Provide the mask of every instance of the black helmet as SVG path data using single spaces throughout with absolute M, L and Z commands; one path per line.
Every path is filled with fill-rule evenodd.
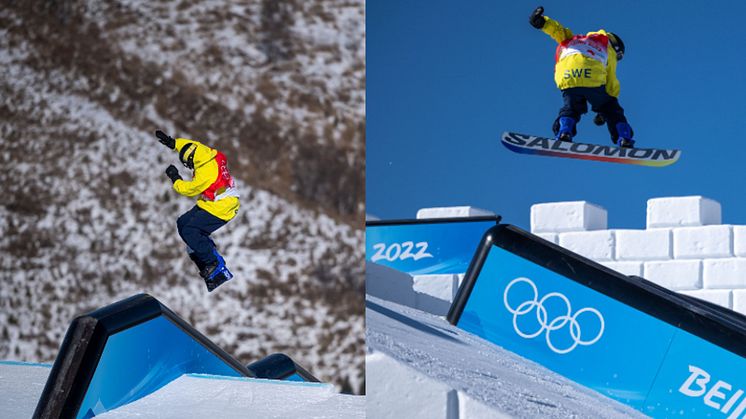
M 190 169 L 194 169 L 194 157 L 197 147 L 195 143 L 186 143 L 181 149 L 179 153 L 179 158 L 181 162 L 186 168 Z
M 609 32 L 609 40 L 612 46 L 616 53 L 618 61 L 622 60 L 625 52 L 625 46 L 621 38 L 617 35 L 613 33 Z

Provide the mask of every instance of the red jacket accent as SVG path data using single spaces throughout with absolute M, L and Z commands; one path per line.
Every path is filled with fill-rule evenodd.
M 607 52 L 609 41 L 606 33 L 590 33 L 586 35 L 576 35 L 561 42 L 556 49 L 555 57 L 555 61 L 558 62 L 563 58 L 569 55 L 576 54 L 581 54 L 586 57 L 599 61 L 606 67 L 607 61 Z
M 223 193 L 226 189 L 234 187 L 234 181 L 228 170 L 226 157 L 223 153 L 218 151 L 215 160 L 218 166 L 218 176 L 215 182 L 212 183 L 206 190 L 202 192 L 204 199 L 211 201 L 215 200 L 215 196 Z

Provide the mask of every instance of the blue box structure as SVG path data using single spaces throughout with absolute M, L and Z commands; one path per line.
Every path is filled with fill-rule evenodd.
M 69 327 L 35 411 L 34 418 L 70 418 L 87 419 L 129 403 L 148 395 L 184 374 L 207 374 L 232 377 L 251 377 L 284 380 L 317 382 L 319 381 L 285 354 L 273 354 L 248 366 L 243 365 L 150 295 L 139 294 L 75 318 Z
M 501 224 L 486 230 L 447 317 L 451 323 L 517 354 L 532 360 L 576 382 L 655 417 L 720 417 L 733 419 L 746 417 L 746 317 L 727 309 L 665 289 L 642 278 L 625 276 L 511 225 Z

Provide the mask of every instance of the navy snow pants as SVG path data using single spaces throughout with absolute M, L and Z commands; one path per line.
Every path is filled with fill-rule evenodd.
M 210 234 L 226 224 L 227 222 L 211 214 L 195 205 L 194 207 L 179 217 L 177 221 L 177 226 L 179 234 L 187 246 L 187 251 L 190 257 L 197 266 L 200 272 L 207 266 L 217 263 L 216 248 L 214 242 L 210 239 Z
M 606 92 L 605 86 L 598 87 L 578 87 L 562 90 L 562 94 L 564 103 L 560 109 L 558 117 L 555 121 L 553 126 L 553 130 L 556 136 L 559 130 L 559 117 L 570 117 L 579 122 L 582 114 L 588 113 L 587 102 L 591 104 L 591 108 L 593 112 L 601 114 L 606 121 L 607 127 L 611 136 L 612 140 L 616 140 L 618 136 L 616 125 L 620 122 L 627 123 L 623 108 L 620 105 L 617 98 L 610 95 Z

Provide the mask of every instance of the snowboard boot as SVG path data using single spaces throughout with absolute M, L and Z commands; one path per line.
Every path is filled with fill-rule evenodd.
M 204 277 L 203 273 L 205 272 L 206 268 L 206 266 L 197 258 L 195 253 L 191 252 L 193 253 L 188 253 L 188 255 L 193 262 L 196 266 L 200 274 L 200 276 Z
M 199 270 L 199 274 L 205 281 L 215 269 L 217 266 L 217 264 L 207 264 L 209 265 L 205 266 Z
M 209 293 L 220 285 L 233 278 L 233 274 L 226 267 L 224 259 L 214 250 L 214 254 L 216 257 L 216 261 L 209 264 L 204 268 L 206 269 L 200 271 L 200 275 L 203 277 Z
M 628 123 L 624 122 L 620 122 L 616 124 L 616 128 L 618 135 L 618 141 L 616 142 L 620 148 L 633 148 L 635 143 L 636 142 L 632 139 L 633 135 L 633 131 L 631 127 Z
M 206 280 L 206 285 L 209 293 L 211 292 L 219 286 L 233 278 L 233 274 L 225 266 L 222 270 L 216 273 Z
M 574 118 L 568 117 L 558 117 L 558 123 L 559 127 L 556 133 L 556 139 L 561 141 L 572 142 L 572 139 L 576 132 L 576 122 Z

